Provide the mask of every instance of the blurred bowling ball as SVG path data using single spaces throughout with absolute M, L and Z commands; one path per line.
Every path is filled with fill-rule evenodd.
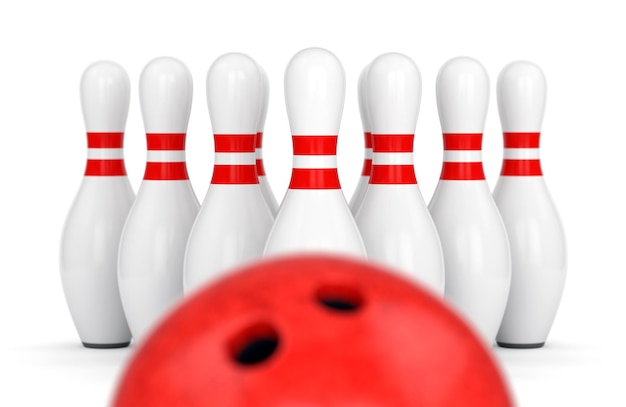
M 120 380 L 113 402 L 116 407 L 158 406 L 275 407 L 323 407 L 508 406 L 513 404 L 507 385 L 489 350 L 476 335 L 444 302 L 419 286 L 388 270 L 364 261 L 323 255 L 298 255 L 264 260 L 229 274 L 199 289 L 170 314 L 136 350 Z

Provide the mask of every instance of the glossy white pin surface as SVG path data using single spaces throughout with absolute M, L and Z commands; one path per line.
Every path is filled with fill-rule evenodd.
M 180 60 L 170 57 L 159 57 L 148 63 L 144 68 L 140 76 L 139 91 L 139 98 L 145 133 L 185 133 L 188 125 L 192 102 L 193 82 L 189 69 Z
M 308 48 L 297 53 L 289 62 L 285 72 L 285 98 L 288 118 L 291 130 L 294 154 L 292 176 L 288 190 L 280 207 L 265 248 L 265 256 L 294 252 L 332 252 L 361 257 L 366 256 L 363 242 L 340 186 L 337 170 L 336 148 L 345 94 L 345 74 L 339 59 L 328 50 L 320 48 Z
M 113 61 L 97 61 L 85 69 L 80 82 L 80 96 L 83 115 L 88 141 L 87 167 L 80 187 L 67 216 L 61 238 L 60 257 L 61 276 L 65 297 L 75 326 L 82 342 L 87 347 L 110 348 L 127 346 L 131 340 L 131 335 L 123 310 L 118 287 L 117 272 L 118 247 L 121 231 L 135 196 L 125 171 L 123 156 L 123 137 L 129 108 L 130 92 L 130 81 L 125 69 Z
M 493 195 L 507 229 L 511 250 L 512 272 L 511 289 L 503 321 L 496 339 L 500 346 L 519 348 L 534 348 L 543 346 L 547 338 L 557 312 L 565 283 L 567 268 L 567 253 L 565 233 L 558 213 L 545 182 L 539 160 L 539 139 L 546 101 L 547 81 L 541 69 L 534 63 L 527 61 L 515 61 L 504 67 L 499 76 L 497 86 L 498 107 L 504 139 L 504 153 L 502 170 L 494 191 Z
M 308 48 L 297 53 L 289 62 L 284 75 L 284 89 L 287 114 L 292 135 L 337 135 L 342 117 L 345 97 L 345 73 L 343 67 L 337 57 L 329 51 L 321 48 Z
M 418 186 L 413 163 L 413 140 L 421 102 L 421 74 L 416 64 L 408 56 L 398 53 L 387 53 L 378 57 L 370 64 L 365 81 L 366 98 L 371 125 L 373 148 L 372 170 L 368 188 L 355 218 L 364 241 L 369 258 L 396 269 L 439 295 L 444 295 L 444 259 L 437 231 Z
M 216 59 L 208 71 L 206 82 L 206 94 L 215 142 L 215 163 L 212 180 L 190 234 L 185 255 L 184 287 L 186 294 L 236 266 L 261 258 L 267 237 L 273 222 L 273 216 L 263 196 L 259 182 L 255 155 L 258 120 L 263 101 L 263 77 L 255 61 L 247 55 L 239 53 L 228 53 Z
M 121 236 L 118 263 L 119 286 L 125 313 L 134 339 L 139 342 L 183 296 L 183 265 L 185 248 L 190 229 L 199 209 L 199 204 L 188 178 L 185 159 L 185 141 L 192 100 L 193 83 L 190 71 L 180 60 L 169 57 L 160 57 L 149 62 L 142 71 L 139 83 L 139 98 L 147 141 L 147 157 L 146 170 L 134 204 L 129 214 Z
M 112 61 L 96 61 L 86 68 L 81 78 L 80 87 L 80 97 L 84 122 L 87 132 L 124 132 L 128 114 L 130 99 L 130 80 L 126 71 L 121 65 Z
M 445 296 L 485 340 L 487 344 L 492 345 L 501 322 L 509 293 L 511 272 L 509 244 L 505 228 L 485 178 L 482 163 L 482 136 L 488 108 L 489 96 L 489 77 L 483 66 L 473 58 L 459 57 L 450 60 L 443 65 L 438 74 L 436 83 L 437 103 L 444 141 L 444 160 L 441 176 L 429 206 L 430 211 L 438 231 L 444 254 L 445 272 Z
M 547 91 L 547 82 L 544 74 L 540 67 L 529 61 L 516 61 L 505 66 L 499 74 L 496 88 L 498 112 L 503 132 L 531 133 L 537 133 L 541 131 L 543 119 L 545 111 Z
M 262 146 L 263 144 L 264 130 L 269 104 L 270 87 L 269 80 L 266 72 L 262 66 L 258 65 L 259 70 L 262 78 L 261 107 L 258 120 L 257 128 L 256 151 L 255 149 L 257 172 L 259 182 L 263 196 L 274 218 L 278 211 L 279 204 L 272 190 L 266 174 L 263 159 Z
M 371 122 L 368 111 L 367 100 L 367 92 L 366 81 L 368 65 L 361 72 L 358 81 L 357 93 L 359 110 L 364 136 L 364 162 L 360 177 L 349 204 L 352 214 L 356 215 L 365 195 L 368 185 L 371 172 L 372 158 Z
M 483 133 L 489 102 L 489 80 L 487 72 L 480 62 L 468 57 L 458 57 L 448 61 L 439 71 L 436 82 L 437 104 L 441 127 L 444 134 Z

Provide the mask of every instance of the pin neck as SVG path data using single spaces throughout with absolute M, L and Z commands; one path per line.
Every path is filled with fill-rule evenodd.
M 255 149 L 257 137 L 257 133 L 250 134 L 214 134 L 215 156 L 213 174 L 210 184 L 258 184 L 257 169 L 255 155 Z
M 543 176 L 539 156 L 540 132 L 503 132 L 504 142 L 504 149 L 502 169 L 500 175 L 503 176 Z
M 123 156 L 123 132 L 87 132 L 88 156 L 84 176 L 127 176 Z
M 173 181 L 171 180 L 189 180 L 186 166 L 185 155 L 185 145 L 186 133 L 146 133 L 148 154 L 145 173 L 143 180 Z
M 372 136 L 373 157 L 371 174 L 369 184 L 417 184 L 413 163 L 413 152 L 414 134 L 374 134 Z
M 469 181 L 472 180 L 485 180 L 485 176 L 482 161 L 482 133 L 443 133 L 444 147 L 444 157 L 442 171 L 440 178 L 442 180 Z
M 336 159 L 337 135 L 323 135 L 319 136 L 305 135 L 292 135 L 294 158 L 294 164 L 289 189 L 341 189 L 338 176 Z

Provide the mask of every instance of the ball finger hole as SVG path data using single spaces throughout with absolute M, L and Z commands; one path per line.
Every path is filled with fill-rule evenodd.
M 327 285 L 319 288 L 316 293 L 316 299 L 318 303 L 326 309 L 333 312 L 344 313 L 350 313 L 357 312 L 364 304 L 363 296 L 361 294 L 357 289 L 347 286 L 333 285 Z
M 238 365 L 247 366 L 258 365 L 267 361 L 276 351 L 280 342 L 279 336 L 277 330 L 267 323 L 257 323 L 246 328 L 233 338 L 230 342 L 230 352 L 232 360 Z

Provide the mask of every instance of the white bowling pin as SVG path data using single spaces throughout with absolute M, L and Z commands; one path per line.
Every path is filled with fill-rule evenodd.
M 487 113 L 489 97 L 489 81 L 487 72 L 479 62 L 471 58 L 459 57 L 446 62 L 439 71 L 436 83 L 437 105 L 443 134 L 444 150 L 442 173 L 429 207 L 440 237 L 444 255 L 445 271 L 445 296 L 488 343 L 492 345 L 501 322 L 509 292 L 511 273 L 509 244 L 504 224 L 492 197 L 484 175 L 482 163 L 482 135 Z
M 183 296 L 183 270 L 184 252 L 190 229 L 199 209 L 199 204 L 189 180 L 185 160 L 185 141 L 192 100 L 192 79 L 190 71 L 181 61 L 168 57 L 159 57 L 146 64 L 140 76 L 139 91 L 140 104 L 147 140 L 147 160 L 145 173 L 134 204 L 128 216 L 120 241 L 118 271 L 120 291 L 125 312 L 134 339 L 139 342 L 153 327 Z
M 368 187 L 372 163 L 372 144 L 371 123 L 366 100 L 367 95 L 366 88 L 366 80 L 368 65 L 362 71 L 359 77 L 358 84 L 358 101 L 359 109 L 364 135 L 364 161 L 359 181 L 350 201 L 349 205 L 353 215 L 356 215 L 365 195 L 365 193 Z
M 366 80 L 368 110 L 371 121 L 373 149 L 372 169 L 368 187 L 356 217 L 356 221 L 364 241 L 369 258 L 378 261 L 398 270 L 440 295 L 444 294 L 444 259 L 437 231 L 418 186 L 413 165 L 413 148 L 414 134 L 421 101 L 421 76 L 417 66 L 409 57 L 398 53 L 387 53 L 376 58 L 370 65 Z
M 186 249 L 184 279 L 185 293 L 191 292 L 213 278 L 234 267 L 261 257 L 273 220 L 271 212 L 264 199 L 257 176 L 255 154 L 255 141 L 257 134 L 257 124 L 262 101 L 263 84 L 262 75 L 253 59 L 241 53 L 230 53 L 221 56 L 213 63 L 207 75 L 206 84 L 207 101 L 215 142 L 215 156 L 212 180 L 190 234 Z
M 121 231 L 135 196 L 126 173 L 123 154 L 123 137 L 129 108 L 130 84 L 127 72 L 115 62 L 99 61 L 90 65 L 82 75 L 80 86 L 82 110 L 87 132 L 88 150 L 87 165 L 82 182 L 66 219 L 61 240 L 60 265 L 63 288 L 72 319 L 84 346 L 94 348 L 112 348 L 128 346 L 132 338 L 123 310 L 118 288 L 117 269 L 118 248 Z
M 363 242 L 340 186 L 337 169 L 336 148 L 345 95 L 345 75 L 342 65 L 334 54 L 322 48 L 308 48 L 299 52 L 290 60 L 285 73 L 285 98 L 288 118 L 292 135 L 294 157 L 291 181 L 267 241 L 265 255 L 307 251 L 333 252 L 362 257 L 366 256 Z
M 277 213 L 279 205 L 268 181 L 264 167 L 262 150 L 263 134 L 269 103 L 269 80 L 266 72 L 259 64 L 258 67 L 262 77 L 262 91 L 260 96 L 261 100 L 261 108 L 259 115 L 257 127 L 256 146 L 255 154 L 256 156 L 256 164 L 259 183 L 264 198 L 274 218 Z
M 553 323 L 564 287 L 567 267 L 567 254 L 565 234 L 556 208 L 545 183 L 539 159 L 539 142 L 546 97 L 546 79 L 540 68 L 531 62 L 517 61 L 506 66 L 499 75 L 497 87 L 498 106 L 504 139 L 504 157 L 501 173 L 493 193 L 494 198 L 507 229 L 511 249 L 512 271 L 511 289 L 502 324 L 496 338 L 500 346 L 516 348 L 534 348 L 543 346 Z

